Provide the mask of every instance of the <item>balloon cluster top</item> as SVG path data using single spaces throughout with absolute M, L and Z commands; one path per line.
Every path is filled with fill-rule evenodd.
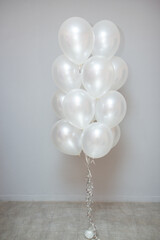
M 70 60 L 79 65 L 84 63 L 91 54 L 95 55 L 104 56 L 109 59 L 115 54 L 119 47 L 120 41 L 120 34 L 118 29 L 116 25 L 112 22 L 108 20 L 104 20 L 99 22 L 95 24 L 93 28 L 90 25 L 85 19 L 78 17 L 73 17 L 66 20 L 61 26 L 58 34 L 59 44 L 62 51 Z
M 85 19 L 78 17 L 72 17 L 65 21 L 60 27 L 58 35 L 59 44 L 63 54 L 54 61 L 52 68 L 52 76 L 59 90 L 54 95 L 52 99 L 52 104 L 56 114 L 61 119 L 52 127 L 52 134 L 54 143 L 61 152 L 72 155 L 79 155 L 82 150 L 87 155 L 92 158 L 99 158 L 104 156 L 118 143 L 120 136 L 120 128 L 118 124 L 123 120 L 126 112 L 126 102 L 124 97 L 117 90 L 123 86 L 128 76 L 128 67 L 124 60 L 115 55 L 120 45 L 120 33 L 118 27 L 112 22 L 108 20 L 104 20 L 97 23 L 92 27 Z

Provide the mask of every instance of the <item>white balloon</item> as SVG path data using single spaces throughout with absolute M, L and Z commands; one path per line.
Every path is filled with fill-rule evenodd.
M 58 91 L 56 92 L 55 93 L 52 98 L 52 105 L 54 110 L 56 114 L 59 118 L 64 118 L 63 107 L 63 102 L 65 95 L 66 94 L 60 91 Z
M 66 154 L 73 155 L 80 155 L 81 149 L 81 135 L 82 131 L 81 130 L 76 128 L 69 123 L 65 120 L 60 120 L 53 126 L 52 131 L 52 138 L 55 145 L 59 150 L 60 151 Z
M 114 70 L 112 65 L 105 57 L 99 56 L 96 56 L 89 58 L 87 62 L 85 63 L 83 68 L 82 71 L 82 81 L 84 88 L 88 91 L 90 95 L 96 98 L 97 98 L 103 95 L 106 91 L 110 89 L 113 82 L 112 82 L 114 78 Z
M 81 80 L 79 72 L 79 67 L 69 60 L 66 56 L 62 55 L 61 54 L 54 62 L 52 68 L 52 76 L 58 88 L 65 92 L 67 92 L 71 90 L 72 89 L 79 88 L 81 85 Z
M 113 137 L 111 129 L 108 128 L 105 124 L 97 122 L 90 124 L 84 131 L 82 134 L 82 149 L 86 155 L 92 158 L 99 158 L 105 156 L 110 150 L 112 146 L 113 142 Z
M 59 40 L 59 44 L 61 49 L 66 56 L 72 61 L 79 65 L 83 63 L 90 56 L 93 49 L 94 41 L 94 34 L 92 29 L 90 25 L 85 19 L 78 17 L 72 17 L 67 20 L 61 25 L 58 36 Z
M 88 126 L 92 119 L 93 119 L 95 111 L 95 107 L 94 100 L 89 95 L 87 92 L 81 89 L 76 89 L 71 91 L 65 96 L 63 104 L 64 108 L 64 114 L 67 120 L 76 127 L 82 129 L 83 129 Z
M 111 62 L 113 66 L 115 74 L 114 73 L 114 78 L 113 83 L 111 87 L 112 90 L 117 90 L 123 86 L 127 79 L 128 75 L 128 67 L 126 63 L 122 58 L 115 56 L 111 59 Z
M 121 133 L 121 131 L 119 125 L 115 126 L 115 127 L 111 129 L 113 136 L 113 143 L 112 148 L 116 146 L 119 141 Z
M 95 117 L 97 121 L 105 123 L 108 126 L 112 128 L 119 124 L 123 119 L 126 113 L 126 102 L 124 97 L 123 96 L 123 95 L 116 91 L 108 91 L 107 93 L 103 95 L 101 99 L 97 100 Z
M 120 41 L 120 33 L 116 25 L 112 22 L 107 20 L 104 20 L 99 22 L 94 25 L 93 29 L 95 36 L 95 42 L 93 51 L 93 55 L 96 55 L 105 56 L 108 58 L 110 58 L 115 54 L 119 47 Z

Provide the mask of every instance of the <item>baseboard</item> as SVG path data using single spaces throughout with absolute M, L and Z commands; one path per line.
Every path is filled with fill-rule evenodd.
M 0 201 L 58 201 L 63 202 L 61 201 L 76 202 L 84 202 L 85 200 L 85 196 L 83 195 L 0 195 Z M 160 196 L 95 196 L 95 201 L 98 202 L 160 202 Z

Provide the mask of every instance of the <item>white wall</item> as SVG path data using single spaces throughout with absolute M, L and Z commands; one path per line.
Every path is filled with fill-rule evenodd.
M 0 200 L 84 200 L 85 188 L 85 167 L 83 158 L 77 158 L 64 155 L 58 152 L 51 142 L 50 131 L 52 124 L 56 119 L 51 106 L 51 99 L 55 86 L 51 78 L 51 66 L 54 59 L 61 54 L 57 38 L 57 32 L 62 22 L 72 16 L 81 16 L 93 24 L 102 19 L 109 19 L 116 23 L 121 30 L 121 46 L 118 53 L 129 65 L 129 77 L 128 81 L 121 91 L 126 98 L 128 105 L 128 111 L 125 119 L 121 125 L 122 135 L 119 145 L 105 158 L 97 160 L 93 169 L 96 199 L 101 200 L 160 201 L 160 193 L 160 97 L 159 93 L 160 83 L 160 0 L 121 0 L 117 1 L 97 0 L 83 0 L 79 1 L 73 0 L 28 0 L 0 1 L 0 110 L 1 114 L 0 121 Z

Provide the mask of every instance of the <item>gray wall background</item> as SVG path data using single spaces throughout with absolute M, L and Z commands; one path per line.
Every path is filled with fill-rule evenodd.
M 85 180 L 86 172 L 84 158 L 66 156 L 58 152 L 51 142 L 50 131 L 52 125 L 56 120 L 51 104 L 51 98 L 55 88 L 51 75 L 51 66 L 53 61 L 61 52 L 58 44 L 57 33 L 62 22 L 71 16 L 81 16 L 93 24 L 103 19 L 110 19 L 119 26 L 121 33 L 121 44 L 118 54 L 129 64 L 129 80 L 120 91 L 126 98 L 128 105 L 128 110 L 125 120 L 121 123 L 122 135 L 118 146 L 104 158 L 96 160 L 96 164 L 93 168 L 96 200 L 131 201 L 160 201 L 160 98 L 159 94 L 160 82 L 160 0 L 114 0 L 110 1 L 106 0 L 70 0 L 66 1 L 58 0 L 13 0 L 0 0 L 0 7 L 0 136 L 0 200 L 84 200 L 85 192 Z

